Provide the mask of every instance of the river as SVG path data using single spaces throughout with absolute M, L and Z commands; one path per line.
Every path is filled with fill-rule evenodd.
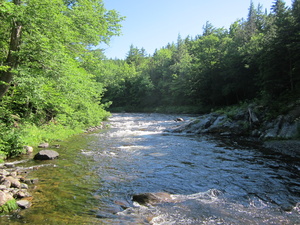
M 229 144 L 210 136 L 199 136 L 184 134 L 176 134 L 164 131 L 182 123 L 173 121 L 177 115 L 153 114 L 123 114 L 114 114 L 107 123 L 108 128 L 94 133 L 84 134 L 73 137 L 61 144 L 59 159 L 47 162 L 48 166 L 43 166 L 39 169 L 31 172 L 28 176 L 39 178 L 39 183 L 30 187 L 33 195 L 31 208 L 0 218 L 0 224 L 154 224 L 288 224 L 299 224 L 300 218 L 300 158 L 290 157 L 248 145 L 240 145 L 234 141 Z M 172 201 L 145 206 L 131 201 L 133 194 L 146 193 L 166 192 L 171 194 Z M 46 163 L 30 160 L 25 166 L 37 165 Z M 193 116 L 181 115 L 186 120 Z

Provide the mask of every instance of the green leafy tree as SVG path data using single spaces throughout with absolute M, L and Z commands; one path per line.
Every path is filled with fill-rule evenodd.
M 46 0 L 41 2 L 33 0 L 29 1 L 23 1 L 15 0 L 11 2 L 4 1 L 1 6 L 6 8 L 1 11 L 2 16 L 11 24 L 11 28 L 5 31 L 10 34 L 5 34 L 4 37 L 11 37 L 1 41 L 6 56 L 2 57 L 1 67 L 6 69 L 2 69 L 0 78 L 4 83 L 0 88 L 0 96 L 3 96 L 7 91 L 8 85 L 12 80 L 14 74 L 19 65 L 29 68 L 45 69 L 55 71 L 53 67 L 61 64 L 64 56 L 68 54 L 72 57 L 77 57 L 89 47 L 96 46 L 102 41 L 107 42 L 112 35 L 118 34 L 120 26 L 118 23 L 121 19 L 117 17 L 116 11 L 106 11 L 101 1 L 87 0 L 81 0 L 69 2 L 64 2 L 60 0 L 50 1 Z M 12 12 L 6 15 L 8 10 Z
M 100 83 L 103 83 L 106 89 L 104 96 L 104 101 L 108 102 L 111 101 L 114 108 L 119 107 L 123 107 L 127 105 L 131 105 L 135 99 L 131 99 L 132 96 L 130 95 L 131 91 L 129 89 L 131 86 L 131 82 L 137 74 L 135 67 L 130 65 L 123 60 L 105 60 L 104 63 L 104 70 L 102 74 L 98 78 L 100 81 Z
M 21 0 L 13 0 L 13 2 L 9 2 L 3 1 L 0 3 L 1 9 L 0 14 L 1 12 L 1 18 L 3 18 L 4 24 L 5 29 L 3 33 L 3 37 L 7 39 L 1 39 L 1 47 L 6 49 L 2 49 L 2 55 L 1 57 L 3 61 L 0 64 L 0 98 L 6 93 L 9 87 L 10 82 L 11 82 L 13 77 L 14 71 L 18 66 L 19 62 L 17 54 L 18 50 L 19 51 L 21 40 L 22 24 L 18 17 L 19 13 L 17 13 L 20 8 L 21 4 Z M 18 14 L 15 18 L 11 16 L 12 12 Z M 9 28 L 9 23 L 11 25 Z
M 107 11 L 101 1 L 95 0 L 76 0 L 72 1 L 54 0 L 22 0 L 5 1 L 1 0 L 0 5 L 0 88 L 0 99 L 1 103 L 0 128 L 7 126 L 9 130 L 21 132 L 22 125 L 33 124 L 40 126 L 47 124 L 59 124 L 67 127 L 82 128 L 97 124 L 109 114 L 104 111 L 105 106 L 100 102 L 103 91 L 103 86 L 96 82 L 96 75 L 102 71 L 97 62 L 100 56 L 95 48 L 102 42 L 109 42 L 111 36 L 119 34 L 121 17 L 114 11 Z M 1 138 L 2 149 L 15 148 L 10 142 Z
M 172 73 L 172 80 L 170 84 L 170 91 L 171 95 L 169 97 L 169 102 L 174 105 L 190 105 L 194 102 L 190 98 L 190 92 L 192 91 L 190 85 L 190 78 L 192 66 L 191 64 L 192 58 L 188 50 L 188 46 L 181 37 L 179 34 L 176 45 L 176 49 L 173 51 L 172 58 L 172 64 L 169 68 Z
M 167 103 L 171 94 L 170 93 L 170 85 L 173 79 L 172 76 L 172 72 L 170 71 L 170 67 L 172 64 L 172 60 L 173 50 L 176 50 L 175 46 L 171 45 L 168 46 L 168 47 L 157 50 L 155 52 L 149 63 L 149 69 L 148 73 L 154 89 L 151 99 L 153 104 L 157 106 L 168 104 Z

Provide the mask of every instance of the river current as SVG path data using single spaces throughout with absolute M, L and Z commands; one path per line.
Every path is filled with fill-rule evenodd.
M 68 143 L 63 142 L 59 160 L 48 162 L 54 166 L 43 167 L 30 175 L 39 177 L 40 181 L 33 193 L 33 206 L 17 215 L 0 218 L 0 223 L 8 221 L 12 224 L 28 223 L 35 224 L 177 224 L 300 224 L 300 160 L 259 148 L 239 145 L 236 141 L 229 145 L 213 137 L 184 134 L 176 134 L 165 131 L 177 126 L 182 122 L 175 122 L 176 115 L 154 114 L 133 114 L 123 113 L 113 115 L 107 123 L 108 128 L 99 132 L 87 134 L 70 139 Z M 171 194 L 172 201 L 151 205 L 140 205 L 132 200 L 133 194 L 146 193 L 166 192 Z M 186 120 L 194 118 L 187 115 L 180 115 Z M 32 161 L 30 165 L 41 163 Z

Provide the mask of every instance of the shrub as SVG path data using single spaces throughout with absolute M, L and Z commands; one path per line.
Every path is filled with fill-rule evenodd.
M 4 205 L 0 206 L 0 214 L 6 214 L 13 211 L 14 210 L 18 209 L 19 208 L 17 204 L 15 199 L 10 199 L 12 200 L 8 200 Z

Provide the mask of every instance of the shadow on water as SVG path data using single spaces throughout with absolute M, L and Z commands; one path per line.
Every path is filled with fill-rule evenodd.
M 55 165 L 46 167 L 30 172 L 29 176 L 39 178 L 39 183 L 31 188 L 33 206 L 16 214 L 0 218 L 0 224 L 21 224 L 25 223 L 34 224 L 295 224 L 299 221 L 300 203 L 300 165 L 299 160 L 274 154 L 257 146 L 241 144 L 236 141 L 222 141 L 213 137 L 172 134 L 163 131 L 179 124 L 173 120 L 175 115 L 153 114 L 114 114 L 109 123 L 111 128 L 98 132 L 76 136 L 61 144 L 60 158 L 54 161 L 44 162 L 28 161 L 26 166 L 48 163 Z M 166 192 L 171 194 L 172 201 L 163 202 L 153 205 L 141 205 L 131 201 L 132 195 L 146 192 Z M 189 115 L 183 115 L 184 119 L 189 119 Z

